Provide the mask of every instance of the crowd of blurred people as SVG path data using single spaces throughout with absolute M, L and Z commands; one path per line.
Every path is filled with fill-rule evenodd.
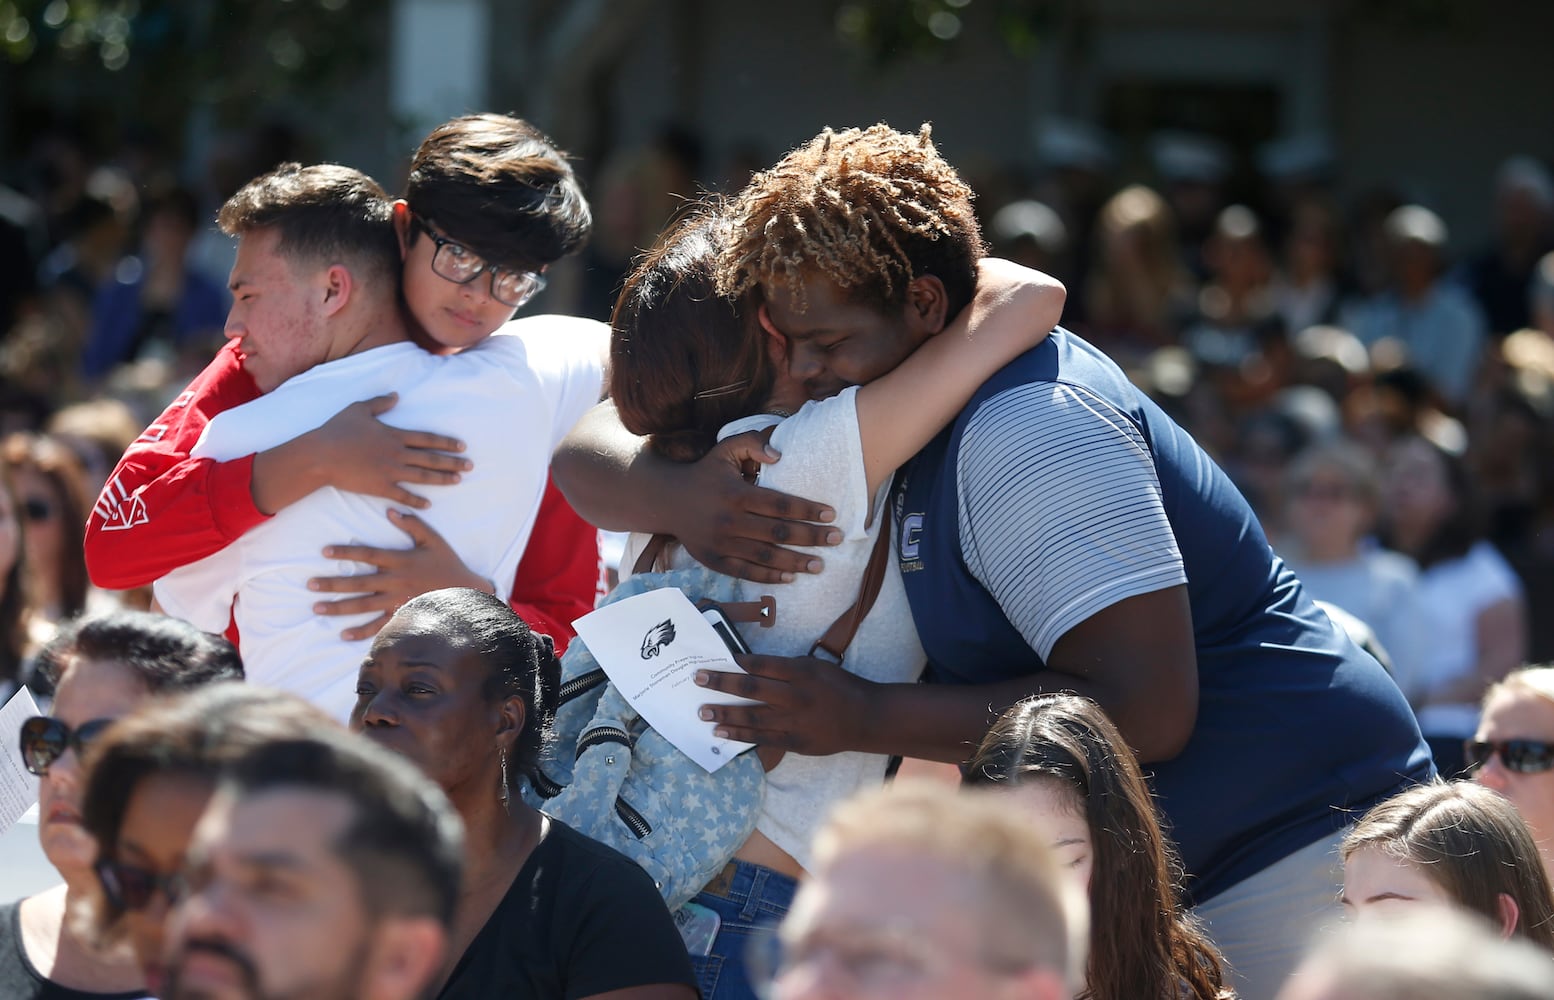
M 1148 183 L 1116 177 L 1103 151 L 1076 135 L 1057 145 L 1036 184 L 988 183 L 976 206 L 992 252 L 1066 284 L 1062 326 L 1086 338 L 1223 469 L 1255 514 L 1237 538 L 1298 579 L 1402 690 L 1442 779 L 1389 794 L 1431 769 L 1404 737 L 1369 755 L 1386 788 L 1356 766 L 1341 776 L 1366 814 L 1346 830 L 1224 865 L 1207 899 L 1182 862 L 1246 852 L 1220 843 L 1196 779 L 1169 771 L 1208 726 L 1195 671 L 1185 732 L 1160 735 L 1098 694 L 1019 698 L 961 767 L 967 791 L 925 787 L 796 799 L 772 764 L 767 795 L 805 836 L 735 856 L 702 900 L 671 915 L 644 871 L 528 802 L 558 698 L 560 649 L 514 613 L 511 559 L 472 572 L 497 595 L 446 587 L 401 603 L 373 642 L 351 635 L 355 710 L 322 714 L 295 698 L 232 685 L 246 670 L 230 643 L 149 611 L 150 592 L 92 588 L 82 527 L 108 497 L 125 528 L 135 527 L 134 496 L 112 497 L 111 473 L 127 449 L 166 431 L 158 421 L 225 339 L 235 250 L 205 225 L 218 203 L 276 162 L 257 149 L 197 190 L 138 160 L 93 165 L 70 143 L 42 144 L 25 190 L 0 202 L 0 504 L 0 702 L 27 684 L 48 709 L 23 727 L 22 756 L 41 780 L 39 836 L 63 884 L 0 910 L 0 986 L 32 997 L 480 996 L 507 989 L 651 1000 L 736 997 L 763 976 L 778 996 L 1273 997 L 1283 979 L 1238 980 L 1262 961 L 1229 944 L 1253 901 L 1235 893 L 1291 860 L 1335 874 L 1355 927 L 1318 946 L 1281 994 L 1289 1000 L 1398 995 L 1554 996 L 1554 681 L 1524 664 L 1554 656 L 1554 634 L 1533 610 L 1554 586 L 1554 180 L 1546 163 L 1517 155 L 1483 181 L 1493 214 L 1491 246 L 1457 254 L 1444 221 L 1426 206 L 1382 194 L 1345 206 L 1331 155 L 1268 154 L 1261 190 L 1232 188 L 1229 153 L 1205 136 L 1159 136 Z M 558 263 L 588 231 L 586 205 L 569 243 L 550 256 L 474 254 L 448 222 L 371 190 L 372 226 L 398 241 L 402 303 L 434 343 L 403 336 L 407 364 L 436 368 L 419 351 L 496 355 L 486 338 L 552 278 L 574 313 L 608 315 L 623 281 L 642 312 L 615 311 L 616 380 L 653 308 L 756 336 L 763 358 L 701 342 L 687 384 L 616 395 L 623 422 L 638 434 L 715 430 L 744 406 L 792 420 L 807 397 L 762 360 L 808 310 L 863 308 L 814 286 L 785 298 L 752 252 L 733 286 L 711 258 L 732 252 L 715 212 L 659 235 L 674 195 L 692 195 L 699 169 L 695 140 L 674 129 L 597 179 L 593 241 L 579 260 Z M 933 407 L 908 364 L 851 381 L 897 380 L 901 413 L 863 415 L 884 393 L 840 395 L 857 414 L 804 449 L 859 436 L 864 490 L 839 522 L 889 533 L 891 477 L 967 403 L 958 396 L 934 425 L 902 430 Z M 495 320 L 455 345 L 416 312 L 447 283 L 483 296 Z M 1251 633 L 1277 618 L 1292 626 L 1290 650 L 1341 660 L 1297 595 L 1279 605 L 1224 614 Z M 1184 547 L 1234 521 L 1217 483 L 1199 490 L 1216 518 L 1168 512 Z M 1367 918 L 1416 903 L 1454 908 L 1395 941 Z M 260 204 L 251 221 L 223 224 L 257 256 L 275 223 Z M 641 427 L 676 388 L 698 427 Z M 1472 959 L 1437 967 L 1430 949 L 1440 933 L 1482 945 Z M 707 921 L 738 932 L 740 958 L 696 948 Z M 1008 297 L 966 308 L 973 336 L 991 337 Z M 1208 663 L 1234 647 L 1192 636 L 1208 687 L 1222 683 Z M 1309 878 L 1288 893 L 1259 880 L 1256 895 L 1328 895 L 1326 881 Z M 276 677 L 245 627 L 248 677 Z M 907 299 L 942 328 L 955 311 L 940 300 Z M 1246 672 L 1235 697 L 1267 696 L 1275 686 Z M 1185 467 L 1196 465 L 1189 445 L 1149 441 Z M 732 303 L 757 287 L 759 316 L 736 316 Z M 1376 707 L 1396 694 L 1344 675 Z M 309 171 L 292 164 L 266 176 L 278 190 Z M 703 717 L 721 727 L 757 725 L 720 708 Z M 873 543 L 834 565 L 861 575 Z M 576 397 L 557 412 L 556 439 L 581 409 Z M 934 151 L 927 133 L 878 141 Z M 654 279 L 681 266 L 704 286 Z M 1161 815 L 1149 782 L 1177 793 Z M 866 748 L 841 744 L 814 751 L 826 758 Z M 1074 369 L 1101 383 L 1101 360 Z M 824 608 L 857 592 L 852 576 Z

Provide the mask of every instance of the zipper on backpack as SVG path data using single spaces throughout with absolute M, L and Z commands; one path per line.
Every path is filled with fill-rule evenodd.
M 593 747 L 608 743 L 614 743 L 629 748 L 631 743 L 629 734 L 622 728 L 610 726 L 600 726 L 589 730 L 580 739 L 577 746 L 576 756 L 579 760 L 584 752 Z
M 622 798 L 617 796 L 615 808 L 618 815 L 637 839 L 645 839 L 652 831 L 652 827 L 640 813 Z
M 558 706 L 564 704 L 605 683 L 608 679 L 602 668 L 578 676 L 560 686 L 558 694 Z

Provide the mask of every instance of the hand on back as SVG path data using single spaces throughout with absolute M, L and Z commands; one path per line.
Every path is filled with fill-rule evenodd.
M 675 468 L 678 496 L 669 518 L 671 533 L 695 560 L 719 572 L 761 583 L 791 582 L 799 573 L 822 571 L 823 561 L 816 556 L 793 551 L 783 546 L 831 546 L 841 542 L 841 531 L 824 523 L 834 519 L 836 513 L 825 505 L 754 485 L 746 475 L 758 466 L 779 460 L 761 433 L 751 432 L 726 438 L 696 462 Z
M 431 505 L 429 501 L 405 489 L 403 484 L 452 485 L 460 481 L 461 473 L 471 470 L 472 462 L 458 454 L 465 448 L 461 440 L 429 432 L 399 429 L 378 419 L 395 405 L 398 395 L 391 393 L 349 405 L 308 436 L 328 484 L 344 491 L 380 497 L 421 510 Z

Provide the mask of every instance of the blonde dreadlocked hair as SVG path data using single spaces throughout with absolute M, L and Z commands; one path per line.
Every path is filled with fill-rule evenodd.
M 763 294 L 784 286 L 803 304 L 803 279 L 818 272 L 849 291 L 852 301 L 890 311 L 904 306 L 910 280 L 929 273 L 944 282 L 952 316 L 970 302 L 975 284 L 975 263 L 988 252 L 972 207 L 973 192 L 936 150 L 926 122 L 915 137 L 882 125 L 836 132 L 829 128 L 753 178 L 733 203 L 733 245 L 722 255 L 717 275 L 719 292 L 733 299 L 753 290 Z

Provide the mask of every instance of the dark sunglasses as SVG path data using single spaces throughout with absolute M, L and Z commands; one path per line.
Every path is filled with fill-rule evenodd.
M 161 875 L 143 868 L 108 860 L 98 860 L 94 869 L 108 902 L 117 910 L 126 912 L 142 910 L 150 904 L 155 893 L 160 891 L 168 902 L 173 902 L 180 898 L 184 885 L 182 877 L 177 873 Z
M 115 719 L 93 719 L 73 729 L 59 719 L 43 716 L 35 716 L 23 723 L 20 732 L 20 749 L 26 769 L 35 776 L 47 775 L 50 766 L 73 746 L 79 756 Z
M 1502 741 L 1468 741 L 1464 743 L 1466 759 L 1470 767 L 1477 768 L 1487 763 L 1494 755 L 1498 754 L 1504 767 L 1513 772 L 1525 774 L 1546 772 L 1554 768 L 1554 744 L 1536 740 L 1513 739 Z
M 34 522 L 42 522 L 50 520 L 54 514 L 54 507 L 49 501 L 36 498 L 27 498 L 22 501 L 23 512 L 27 520 Z

